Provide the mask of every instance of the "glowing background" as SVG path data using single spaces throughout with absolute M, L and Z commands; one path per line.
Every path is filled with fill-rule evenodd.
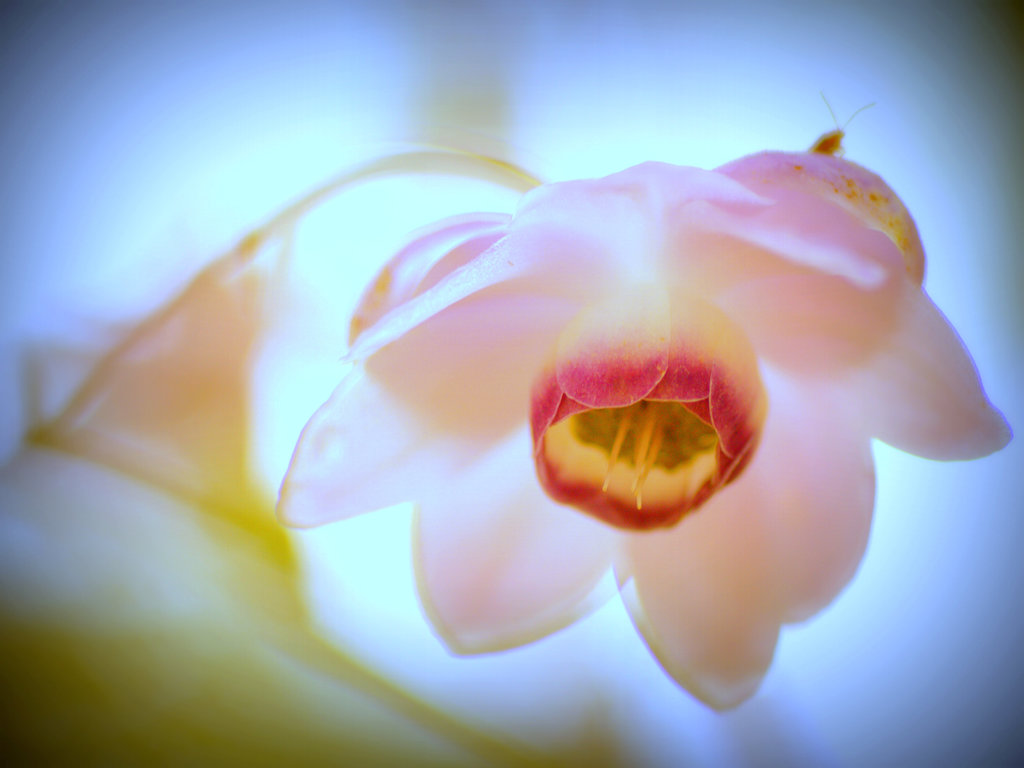
M 7 6 L 0 28 L 0 211 L 3 439 L 9 455 L 20 432 L 16 343 L 31 335 L 90 338 L 89 319 L 122 320 L 139 316 L 202 264 L 281 206 L 354 160 L 373 142 L 447 134 L 496 136 L 511 145 L 517 160 L 550 179 L 600 175 L 649 158 L 708 167 L 763 148 L 800 149 L 833 125 L 818 92 L 824 91 L 841 121 L 864 103 L 877 102 L 848 127 L 847 156 L 884 176 L 917 219 L 929 260 L 926 287 L 970 348 L 991 398 L 1018 431 L 1024 423 L 1021 322 L 1024 160 L 1019 138 L 1024 113 L 1021 15 L 998 6 L 832 9 L 806 4 L 767 9 L 751 5 L 583 3 L 475 6 L 469 3 L 285 4 L 139 6 L 112 3 L 78 6 Z M 703 711 L 658 670 L 617 604 L 533 648 L 484 659 L 450 660 L 420 618 L 409 573 L 407 511 L 306 535 L 324 625 L 374 663 L 460 716 L 551 745 L 579 723 L 588 700 L 607 703 L 621 754 L 659 766 L 688 759 L 700 764 L 962 765 L 1022 756 L 1014 737 L 1024 685 L 1022 588 L 1021 449 L 1017 440 L 1001 453 L 976 463 L 943 465 L 877 447 L 879 481 L 875 528 L 860 574 L 834 605 L 807 625 L 786 630 L 761 695 L 724 717 Z M 331 204 L 299 236 L 301 265 L 338 323 L 391 241 L 405 229 L 450 211 L 509 208 L 512 198 L 453 184 L 450 197 L 409 184 Z M 308 376 L 276 360 L 257 396 L 260 460 L 269 488 L 278 481 L 298 427 L 330 386 L 336 328 L 309 342 Z

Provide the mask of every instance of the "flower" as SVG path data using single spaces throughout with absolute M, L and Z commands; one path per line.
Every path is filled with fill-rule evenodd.
M 514 216 L 479 214 L 448 219 L 421 232 L 387 264 L 363 296 L 351 324 L 350 373 L 305 427 L 280 493 L 279 516 L 288 526 L 313 526 L 404 501 L 417 501 L 415 552 L 419 588 L 428 617 L 447 646 L 459 654 L 497 650 L 533 640 L 570 623 L 607 598 L 604 576 L 611 566 L 635 623 L 665 670 L 694 695 L 717 709 L 734 706 L 752 695 L 769 667 L 781 624 L 807 618 L 827 606 L 852 577 L 866 546 L 874 504 L 873 437 L 930 459 L 981 457 L 1007 444 L 1010 429 L 985 397 L 975 367 L 955 332 L 923 291 L 924 257 L 916 227 L 899 198 L 875 173 L 824 152 L 754 154 L 712 171 L 649 162 L 601 179 L 545 184 L 526 193 Z

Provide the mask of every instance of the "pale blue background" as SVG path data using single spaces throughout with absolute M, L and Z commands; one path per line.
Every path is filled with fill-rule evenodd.
M 96 321 L 134 318 L 194 269 L 286 202 L 340 170 L 372 142 L 448 134 L 500 134 L 520 161 L 550 178 L 600 175 L 649 158 L 710 167 L 761 148 L 802 149 L 833 125 L 818 92 L 823 90 L 841 120 L 866 103 L 877 103 L 848 126 L 847 156 L 884 176 L 917 219 L 928 255 L 927 288 L 970 347 L 991 397 L 1018 429 L 1024 424 L 1021 322 L 1024 162 L 1020 139 L 1024 116 L 1021 14 L 1008 6 L 938 3 L 914 7 L 726 4 L 590 3 L 481 5 L 454 3 L 155 4 L 7 4 L 0 27 L 0 328 L 4 451 L 13 451 L 21 427 L 16 351 L 29 335 L 96 340 Z M 726 717 L 707 714 L 662 676 L 616 605 L 533 649 L 482 660 L 450 661 L 423 625 L 412 594 L 405 512 L 309 536 L 310 558 L 347 551 L 349 568 L 321 577 L 315 590 L 329 630 L 411 685 L 468 718 L 549 741 L 557 740 L 560 712 L 589 691 L 607 698 L 624 750 L 643 764 L 672 765 L 684 757 L 705 764 L 925 765 L 1010 764 L 1024 755 L 1016 736 L 1023 685 L 1021 450 L 1017 441 L 998 455 L 967 465 L 928 463 L 879 446 L 879 501 L 869 552 L 854 583 L 831 608 L 804 626 L 786 631 L 761 696 Z M 378 255 L 330 271 L 341 309 L 350 304 Z M 280 443 L 311 406 L 297 397 L 285 425 L 264 427 Z M 380 587 L 373 596 L 330 586 L 354 576 Z M 271 484 L 289 447 L 277 444 L 264 461 Z

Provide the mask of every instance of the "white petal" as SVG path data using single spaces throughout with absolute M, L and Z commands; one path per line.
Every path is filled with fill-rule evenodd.
M 874 352 L 894 327 L 900 291 L 907 279 L 899 250 L 884 234 L 866 227 L 837 206 L 805 195 L 795 197 L 745 218 L 711 210 L 683 238 L 685 273 L 689 273 L 744 328 L 761 356 L 792 371 L 832 376 L 839 370 L 860 363 Z
M 268 286 L 261 267 L 233 265 L 234 252 L 204 269 L 182 292 L 131 330 L 98 361 L 55 418 L 37 428 L 34 439 L 97 460 L 162 487 L 175 488 L 196 498 L 216 499 L 227 508 L 236 504 L 239 491 L 248 484 L 247 449 L 247 390 L 251 351 L 258 338 Z M 270 248 L 260 256 L 277 257 Z
M 447 218 L 415 232 L 408 243 L 391 258 L 363 293 L 353 320 L 353 335 L 357 335 L 396 307 L 409 300 L 422 291 L 425 278 L 456 251 L 477 256 L 500 238 L 510 217 L 503 214 L 477 213 Z
M 632 590 L 623 593 L 632 617 L 662 665 L 680 684 L 704 702 L 718 709 L 737 705 L 755 692 L 772 659 L 779 629 L 771 583 L 767 578 L 771 548 L 771 532 L 763 529 L 757 509 L 750 509 L 735 485 L 724 488 L 709 503 L 671 530 L 632 535 L 627 546 L 633 574 Z
M 287 526 L 310 527 L 424 496 L 430 488 L 458 471 L 479 448 L 474 442 L 438 435 L 433 426 L 420 419 L 358 366 L 348 374 L 329 399 L 314 415 L 302 432 L 282 487 L 278 507 L 278 516 Z
M 653 285 L 637 291 L 624 290 L 610 300 L 594 302 L 574 318 L 563 331 L 558 339 L 556 369 L 558 382 L 564 394 L 576 401 L 592 407 L 621 407 L 635 402 L 649 393 L 662 378 L 667 370 L 669 353 L 668 346 L 671 322 L 670 306 L 666 293 L 658 286 Z
M 776 203 L 748 212 L 733 212 L 702 202 L 696 203 L 680 217 L 705 232 L 726 235 L 740 242 L 747 243 L 793 266 L 806 267 L 818 273 L 837 276 L 856 286 L 867 289 L 879 286 L 890 273 L 904 274 L 903 258 L 894 243 L 883 234 L 862 224 L 857 218 L 838 206 L 809 194 L 802 194 L 790 191 L 776 191 Z
M 711 297 L 743 327 L 760 356 L 792 371 L 830 376 L 871 356 L 893 328 L 899 309 L 899 294 L 907 279 L 900 251 L 886 235 L 864 226 L 853 215 L 823 200 L 790 192 L 780 202 L 745 215 L 696 202 L 680 213 L 676 224 L 680 227 L 672 240 L 682 282 L 693 291 L 695 286 Z
M 902 252 L 906 273 L 915 285 L 920 286 L 924 275 L 924 255 L 916 225 L 900 199 L 878 175 L 847 160 L 814 151 L 798 153 L 764 152 L 738 159 L 719 168 L 719 172 L 739 181 L 769 198 L 780 199 L 794 192 L 817 198 L 845 209 L 868 227 L 885 233 Z
M 762 443 L 755 458 L 737 484 L 737 493 L 759 512 L 774 540 L 775 562 L 773 569 L 783 621 L 803 621 L 829 604 L 854 575 L 864 555 L 873 516 L 875 479 L 869 438 L 842 405 L 838 395 L 812 383 L 787 381 L 772 373 L 766 375 L 771 393 L 771 406 Z
M 509 229 L 509 239 L 520 251 L 535 254 L 541 263 L 572 261 L 573 288 L 579 295 L 617 289 L 621 284 L 663 282 L 665 277 L 664 232 L 667 223 L 677 219 L 677 212 L 695 199 L 710 200 L 728 208 L 746 211 L 766 205 L 767 201 L 726 176 L 704 170 L 658 163 L 646 163 L 601 179 L 565 182 L 543 186 L 526 194 Z
M 489 295 L 517 295 L 525 298 L 536 297 L 571 301 L 578 306 L 581 297 L 592 295 L 582 290 L 580 283 L 596 280 L 602 271 L 582 245 L 575 241 L 553 243 L 540 238 L 540 242 L 547 247 L 538 247 L 538 238 L 511 233 L 484 250 L 490 236 L 484 235 L 467 244 L 467 248 L 475 244 L 482 249 L 475 256 L 461 249 L 450 271 L 443 273 L 441 263 L 437 267 L 436 282 L 409 300 L 396 306 L 358 336 L 349 353 L 350 359 L 364 359 L 446 310 L 469 297 L 478 298 L 490 288 Z
M 577 309 L 556 298 L 503 294 L 500 286 L 443 311 L 384 348 L 354 370 L 310 420 L 300 438 L 281 491 L 278 513 L 286 524 L 303 527 L 317 525 L 404 501 L 418 501 L 435 485 L 446 482 L 484 448 L 522 424 L 528 412 L 531 381 L 557 337 L 558 330 Z
M 634 579 L 631 612 L 661 663 L 683 686 L 714 707 L 735 706 L 755 692 L 770 664 L 780 623 L 802 619 L 826 606 L 850 579 L 862 558 L 870 527 L 874 486 L 868 439 L 841 408 L 836 396 L 771 375 L 765 376 L 771 402 L 763 439 L 751 464 L 733 484 L 723 489 L 703 508 L 668 532 L 633 536 L 629 543 Z
M 497 286 L 443 311 L 379 351 L 365 363 L 368 371 L 410 410 L 440 432 L 479 436 L 493 441 L 524 422 L 528 412 L 531 383 L 556 343 L 560 331 L 577 310 L 574 305 L 557 298 L 504 292 L 505 286 Z
M 1008 423 L 987 399 L 972 359 L 956 332 L 925 293 L 906 285 L 902 299 L 902 316 L 886 344 L 868 364 L 849 373 L 845 385 L 872 435 L 897 448 L 926 458 L 947 460 L 976 458 L 990 454 L 1006 445 L 1011 435 Z
M 397 305 L 359 335 L 349 353 L 350 359 L 365 359 L 382 347 L 407 333 L 417 326 L 461 300 L 491 286 L 516 277 L 523 271 L 517 268 L 502 240 L 482 251 L 477 257 L 455 269 L 428 290 L 418 294 L 408 301 Z
M 720 298 L 719 303 L 744 329 L 761 357 L 777 366 L 801 375 L 813 375 L 833 378 L 850 368 L 862 365 L 883 345 L 895 326 L 898 313 L 899 277 L 877 290 L 861 290 L 834 276 L 807 274 L 788 274 L 753 279 L 734 288 Z
M 534 476 L 529 436 L 524 429 L 452 480 L 451 488 L 426 500 L 417 516 L 414 545 L 421 598 L 437 632 L 451 649 L 459 654 L 495 651 L 530 642 L 569 624 L 607 599 L 613 590 L 609 579 L 601 590 L 602 577 L 609 571 L 617 534 L 574 509 L 555 504 L 543 494 Z

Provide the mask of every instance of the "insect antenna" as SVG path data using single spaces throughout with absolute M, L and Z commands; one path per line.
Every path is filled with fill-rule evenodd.
M 835 124 L 835 129 L 820 136 L 810 148 L 811 152 L 842 157 L 845 152 L 842 146 L 842 141 L 845 136 L 845 129 L 857 114 L 875 105 L 875 102 L 864 105 L 851 114 L 841 127 L 838 122 L 835 113 L 823 92 L 819 92 Z

